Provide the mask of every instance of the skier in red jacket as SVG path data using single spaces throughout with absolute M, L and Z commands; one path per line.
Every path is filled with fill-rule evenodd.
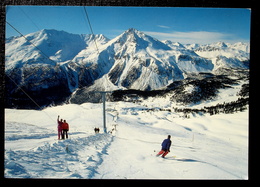
M 62 125 L 63 136 L 62 139 L 65 139 L 65 133 L 66 135 L 66 139 L 68 139 L 68 137 L 69 125 L 66 121 L 65 119 Z

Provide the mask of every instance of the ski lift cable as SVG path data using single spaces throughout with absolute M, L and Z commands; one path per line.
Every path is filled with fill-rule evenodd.
M 41 111 L 42 109 L 42 108 L 25 90 L 21 88 L 22 85 L 19 86 L 9 75 L 5 73 L 5 74 L 17 87 L 17 89 L 19 89 L 35 104 Z M 55 62 L 56 66 L 57 64 L 57 63 L 49 58 L 45 53 L 40 50 L 37 46 L 30 41 L 17 29 L 11 24 L 7 21 L 5 22 L 9 25 L 24 38 L 32 45 L 38 50 L 45 56 L 50 60 L 54 62 Z M 57 122 L 54 119 L 49 116 L 50 115 L 45 112 L 45 113 L 51 120 Z M 50 71 L 50 68 L 46 67 L 44 67 L 42 68 L 47 68 L 48 71 Z M 23 65 L 25 65 L 29 62 L 27 62 Z M 16 73 L 15 71 L 14 73 Z
M 42 110 L 42 106 L 41 108 L 40 106 L 31 96 L 18 85 L 11 77 L 6 74 L 5 74 L 18 88 L 19 89 L 34 103 L 40 110 Z M 56 122 L 49 114 L 44 111 L 43 111 L 52 121 Z
M 55 66 L 60 66 L 60 64 L 53 60 L 38 47 L 32 42 L 25 37 L 22 33 L 11 24 L 7 21 L 5 22 L 9 25 L 27 41 L 32 45 L 39 51 L 49 60 L 55 64 Z M 74 63 L 77 64 L 80 68 L 84 69 L 86 67 L 82 67 L 84 66 L 76 62 Z M 84 87 L 79 83 L 81 82 L 78 82 L 78 86 L 80 87 Z M 68 64 L 73 63 L 71 59 L 70 61 L 69 59 Z M 50 67 L 49 69 L 46 65 L 45 67 L 42 67 L 46 69 L 47 67 L 47 70 L 50 70 Z M 72 78 L 72 75 L 70 74 L 67 75 L 71 78 Z M 27 62 L 23 65 L 27 65 L 28 62 Z M 15 72 L 14 72 L 15 74 L 18 70 Z
M 51 61 L 54 62 L 54 63 L 56 67 L 58 63 L 54 61 L 39 48 L 32 42 L 26 38 L 23 34 L 10 23 L 7 20 L 6 23 L 18 33 L 27 41 L 32 45 L 46 57 Z M 25 90 L 21 88 L 22 87 L 18 85 L 9 75 L 5 74 L 17 87 L 17 89 L 20 89 L 34 104 L 41 110 L 42 108 Z M 52 121 L 56 122 L 50 115 L 45 112 L 44 112 Z M 99 52 L 96 41 L 95 36 L 94 39 L 98 53 L 99 55 Z M 90 20 L 88 19 L 89 25 L 90 25 L 92 34 L 93 34 L 93 30 L 90 23 Z M 87 19 L 88 17 L 86 10 L 85 8 L 85 12 L 87 16 Z M 48 69 L 46 70 L 50 70 L 50 68 L 46 67 L 43 67 Z M 82 87 L 79 82 L 78 81 L 78 85 Z M 25 65 L 29 62 L 27 61 L 24 65 Z M 27 16 L 29 20 L 29 16 L 27 14 Z M 77 63 L 80 67 L 81 65 Z M 70 63 L 73 61 L 68 62 Z M 14 73 L 16 73 L 15 71 Z M 70 74 L 69 75 L 70 77 Z
M 18 85 L 10 76 L 5 73 L 5 74 L 17 87 L 19 89 L 35 104 L 39 109 L 42 109 L 38 103 L 32 99 L 32 97 L 21 88 L 22 87 Z M 29 40 L 18 30 L 11 24 L 7 21 L 5 22 L 11 27 L 24 38 L 25 38 L 25 40 L 29 42 L 32 45 L 38 50 L 45 56 L 49 59 L 52 60 L 43 52 L 34 44 Z M 25 65 L 29 62 L 27 62 L 23 65 Z M 50 70 L 49 68 L 46 69 Z M 52 61 L 54 62 L 53 59 Z M 15 71 L 14 73 L 16 73 Z M 56 62 L 55 63 L 56 65 Z
M 19 89 L 34 103 L 40 110 L 41 108 L 36 101 L 33 100 L 32 97 L 28 96 L 30 95 L 28 94 L 14 81 L 9 75 L 5 74 L 18 88 Z
M 103 123 L 104 133 L 107 133 L 106 120 L 106 94 L 109 93 L 114 92 L 112 91 L 94 91 L 95 94 L 95 92 L 97 93 L 101 93 L 102 97 L 103 107 Z M 101 55 L 100 56 L 100 52 L 97 45 L 96 38 L 93 31 L 89 17 L 85 6 L 82 8 L 84 8 L 85 14 L 87 18 L 88 22 L 88 23 L 90 27 L 91 32 L 94 37 L 94 40 L 95 44 L 98 54 L 98 55 L 103 62 L 104 64 L 105 62 Z M 107 78 L 108 79 L 106 75 L 103 75 L 108 82 Z M 103 84 L 104 90 L 106 90 L 105 88 L 104 81 Z
M 19 89 L 35 104 L 40 110 L 42 109 L 38 103 L 25 91 L 21 88 L 22 87 L 18 85 L 9 75 L 5 73 L 5 74 L 17 87 Z M 39 48 L 30 41 L 18 30 L 11 24 L 7 21 L 5 22 L 11 27 L 24 38 L 25 38 L 25 40 L 29 42 L 32 45 L 44 55 L 46 56 L 46 54 L 42 52 Z M 53 120 L 48 114 L 47 113 L 48 117 L 49 117 Z M 26 65 L 28 62 L 25 63 L 25 64 Z M 15 71 L 14 73 L 16 73 Z
M 88 14 L 86 9 L 84 5 L 83 9 L 84 7 L 84 11 L 89 25 L 92 35 L 94 36 L 94 33 L 92 27 Z M 94 41 L 98 54 L 99 56 L 100 54 L 100 53 L 97 45 L 96 38 L 94 37 Z
M 53 62 L 54 62 L 55 66 L 59 65 L 60 66 L 57 62 L 54 61 L 39 48 L 32 42 L 26 38 L 23 34 L 10 23 L 7 20 L 6 23 L 18 33 L 19 33 L 21 37 L 22 37 L 33 46 L 48 59 Z M 5 74 L 17 87 L 18 91 L 20 89 L 40 110 L 42 110 L 42 106 L 41 108 L 40 106 L 28 93 L 27 94 L 25 90 L 21 88 L 23 86 L 21 85 L 19 86 L 9 75 Z M 48 71 L 50 71 L 50 67 L 49 69 L 46 65 L 46 67 L 42 67 Z M 78 82 L 78 86 L 83 87 L 80 83 L 81 82 Z M 69 74 L 68 73 L 68 77 L 72 78 L 71 76 L 73 75 Z M 16 74 L 18 70 L 17 70 L 12 74 Z M 54 121 L 49 115 L 45 112 L 48 116 L 50 118 Z M 72 63 L 71 59 L 69 63 L 68 61 L 68 65 L 70 63 Z M 26 61 L 24 65 L 27 65 L 28 61 L 27 62 Z M 82 66 L 83 65 L 76 63 L 80 66 Z
M 94 37 L 94 41 L 98 55 L 101 60 L 105 65 L 105 60 L 103 58 L 100 54 L 100 51 L 98 47 L 95 35 L 93 31 L 93 29 L 88 15 L 87 10 L 85 6 L 83 6 L 86 17 L 90 28 L 91 32 Z M 109 81 L 106 75 L 103 75 L 105 78 L 108 83 Z M 105 87 L 104 83 L 103 81 L 104 90 L 106 90 Z
M 92 34 L 94 35 L 94 34 L 90 20 L 85 6 L 82 8 L 84 8 L 85 14 L 87 18 L 90 29 Z M 96 39 L 94 36 L 94 40 L 96 48 L 101 60 L 104 62 L 105 62 L 101 56 L 100 57 L 100 52 L 97 45 Z M 131 64 L 129 69 L 131 69 L 134 65 L 134 63 Z M 109 82 L 108 78 L 107 77 L 106 75 L 105 77 L 106 81 Z M 150 75 L 151 75 L 154 70 L 152 69 L 151 68 Z M 104 86 L 104 81 L 103 84 Z M 105 89 L 105 86 L 104 87 Z
M 57 65 L 57 62 L 53 61 L 55 60 L 50 59 L 48 55 L 47 55 L 39 48 L 33 43 L 29 40 L 18 30 L 11 24 L 7 21 L 5 22 L 11 27 L 18 33 L 27 41 L 32 45 L 38 50 L 46 57 L 51 61 L 54 62 L 55 65 Z
M 7 20 L 6 23 L 10 26 L 18 33 L 27 41 L 33 46 L 40 52 L 49 60 L 55 64 L 55 66 L 60 66 L 60 64 L 59 64 L 55 61 L 53 60 L 38 47 L 32 42 L 26 38 L 23 34 L 10 23 Z M 50 70 L 51 69 L 46 66 L 43 67 L 43 68 L 48 70 L 49 72 Z M 84 67 L 78 63 L 77 63 L 80 67 L 84 69 Z M 70 74 L 67 75 L 71 78 L 72 78 L 72 75 Z M 27 62 L 25 62 L 24 66 L 28 64 L 28 60 Z M 78 84 L 81 87 L 83 87 L 80 83 L 79 81 Z M 71 59 L 68 63 L 68 64 L 73 62 L 71 61 Z M 12 73 L 15 73 L 19 70 L 16 71 Z
M 27 41 L 32 45 L 39 51 L 48 59 L 53 62 L 54 62 L 55 66 L 59 65 L 58 64 L 58 63 L 54 61 L 39 48 L 32 42 L 26 38 L 23 34 L 10 23 L 7 20 L 6 23 L 18 33 Z M 6 75 L 18 88 L 19 89 L 31 100 L 32 100 L 35 105 L 40 109 L 42 109 L 38 103 L 34 100 L 33 99 L 30 95 L 23 90 L 10 76 L 6 74 Z M 91 29 L 92 34 L 94 35 L 94 34 L 89 18 L 85 7 L 84 6 L 84 10 L 89 24 Z M 94 39 L 94 40 L 98 54 L 100 54 L 99 51 L 96 40 L 95 36 Z M 47 68 L 47 70 L 50 70 L 50 67 L 49 69 L 47 66 L 43 68 Z M 79 82 L 78 85 L 82 87 L 82 84 L 81 86 Z M 23 65 L 25 65 L 29 62 L 27 62 Z M 81 65 L 77 63 L 77 64 L 81 66 Z M 71 76 L 70 74 L 67 75 Z M 71 62 L 72 61 L 68 62 L 71 63 Z M 53 120 L 52 117 L 51 119 Z M 16 73 L 15 71 L 14 73 Z
M 10 23 L 7 20 L 6 23 L 18 33 L 27 41 L 43 54 L 48 59 L 53 62 L 54 62 L 55 66 L 59 65 L 58 63 L 54 61 L 39 48 L 33 43 L 29 40 L 17 29 Z M 5 74 L 17 87 L 17 89 L 19 89 L 35 104 L 41 111 L 42 109 L 38 103 L 23 89 L 22 90 L 21 85 L 19 86 L 9 75 Z M 52 121 L 56 122 L 50 115 L 45 112 L 44 112 Z M 97 44 L 94 36 L 94 40 L 98 51 L 98 49 Z M 50 68 L 46 67 L 43 67 L 48 69 L 46 70 L 50 70 Z M 81 86 L 82 87 L 79 82 L 78 81 L 78 86 Z M 93 32 L 92 28 L 91 26 L 92 34 Z M 72 62 L 71 60 L 69 63 L 68 61 L 68 64 Z M 29 62 L 27 62 L 23 65 L 25 65 Z M 70 75 L 71 76 L 72 75 L 68 74 L 71 79 Z M 80 67 L 81 65 L 77 63 Z M 14 73 L 16 73 L 15 71 Z M 99 51 L 98 52 L 99 54 Z
M 43 55 L 47 57 L 47 59 L 48 59 L 55 63 L 57 67 L 57 63 L 51 59 L 50 58 L 49 56 L 44 53 L 43 52 L 43 51 L 35 46 L 32 42 L 27 40 L 27 39 L 23 34 L 13 27 L 12 28 L 14 29 L 29 42 L 35 47 L 43 54 L 45 54 Z M 18 7 L 20 10 L 31 22 L 38 30 L 41 30 L 38 26 L 25 11 L 20 7 Z M 76 62 L 74 63 L 77 64 L 80 68 L 84 69 L 84 67 L 80 64 Z M 84 87 L 79 83 L 78 84 L 80 87 Z M 68 64 L 72 63 L 71 59 L 68 63 Z M 71 75 L 69 74 L 68 75 L 71 79 Z M 27 64 L 26 62 L 25 65 Z M 45 68 L 44 66 L 43 68 Z M 15 71 L 14 73 L 16 73 Z M 49 68 L 48 69 L 49 71 Z
M 60 65 L 55 61 L 53 60 L 38 47 L 32 42 L 26 38 L 23 34 L 10 23 L 7 21 L 5 22 L 11 27 L 18 33 L 27 41 L 32 45 L 39 51 L 49 60 L 55 64 L 55 66 Z M 91 31 L 92 35 L 94 36 L 93 28 L 92 27 L 87 11 L 85 7 L 83 7 L 84 9 L 85 14 Z M 100 52 L 97 44 L 96 37 L 94 37 L 94 41 L 96 48 L 97 51 L 99 56 L 100 56 Z M 83 67 L 83 65 L 76 62 L 75 63 L 81 67 L 83 69 L 85 69 L 85 67 Z M 81 82 L 78 82 L 78 86 L 80 87 L 84 87 L 79 83 Z M 70 74 L 67 75 L 71 78 L 72 78 L 72 75 Z M 31 20 L 32 21 L 27 14 L 26 13 L 27 18 Z M 49 69 L 47 66 L 43 68 L 47 68 L 47 70 L 50 70 L 50 67 Z M 72 63 L 71 59 L 68 63 L 68 64 Z M 102 58 L 101 56 L 100 59 L 104 62 L 105 62 Z M 27 62 L 23 65 L 27 65 L 28 62 Z M 38 28 L 38 26 L 34 24 L 37 28 Z M 12 73 L 16 73 L 18 70 L 15 72 Z M 106 75 L 105 78 L 107 79 Z M 34 23 L 33 21 L 32 23 Z
M 10 23 L 7 21 L 5 22 L 18 33 L 22 37 L 34 47 L 44 56 L 56 65 L 54 66 L 57 66 L 57 63 L 48 57 L 48 55 L 47 55 L 38 47 L 32 42 L 26 38 L 23 34 Z M 42 68 L 45 69 L 47 68 L 47 70 L 51 70 L 46 66 Z M 17 70 L 12 73 L 15 74 L 16 74 L 19 69 L 17 69 Z M 25 67 L 28 63 L 28 61 L 24 63 L 24 65 Z
M 18 6 L 18 7 L 23 14 L 27 17 L 38 30 L 41 30 L 38 26 L 30 17 L 21 7 L 22 6 Z

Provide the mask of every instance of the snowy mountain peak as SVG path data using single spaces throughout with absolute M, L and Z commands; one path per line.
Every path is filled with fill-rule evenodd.
M 53 29 L 44 29 L 27 35 L 25 37 L 29 40 L 33 39 L 42 40 L 40 39 L 46 40 L 48 39 L 54 41 L 59 41 L 63 39 L 74 37 L 75 37 L 79 36 L 76 34 L 72 34 L 64 31 L 60 31 Z
M 84 36 L 89 39 L 93 40 L 94 39 L 102 41 L 103 40 L 107 42 L 110 40 L 105 36 L 103 34 L 99 34 L 93 35 L 94 34 L 84 35 L 85 34 L 81 35 Z
M 106 35 L 100 34 L 96 34 L 96 37 L 100 40 L 104 40 L 109 41 L 110 39 L 105 36 Z
M 144 37 L 144 33 L 141 32 L 135 29 L 131 28 L 127 30 L 120 35 L 118 37 L 119 40 L 122 41 L 127 42 L 125 41 L 132 42 L 137 42 L 138 37 L 139 38 L 143 38 Z
M 39 32 L 40 33 L 49 35 L 54 34 L 56 34 L 61 33 L 59 34 L 64 33 L 68 33 L 64 31 L 60 31 L 53 29 L 43 29 L 37 32 Z
M 166 40 L 162 41 L 162 42 L 171 47 L 176 48 L 185 48 L 183 44 L 182 46 L 182 44 L 178 42 L 174 42 L 169 40 Z
M 218 68 L 241 68 L 247 69 L 249 65 L 249 45 L 238 43 L 233 45 L 220 42 L 209 45 L 183 45 L 177 42 L 166 41 L 162 42 L 132 27 L 114 39 L 110 40 L 101 34 L 96 35 L 88 34 L 71 34 L 64 31 L 59 31 L 51 29 L 46 29 L 26 35 L 26 39 L 23 37 L 13 37 L 6 39 L 5 67 L 5 71 L 16 80 L 18 85 L 23 85 L 44 103 L 47 97 L 54 101 L 53 90 L 63 89 L 64 97 L 66 98 L 78 88 L 89 87 L 105 91 L 108 87 L 113 89 L 117 88 L 124 89 L 155 90 L 167 86 L 173 82 L 187 78 L 192 74 L 207 73 L 215 73 Z M 10 80 L 6 84 L 11 93 L 15 94 L 19 91 Z M 52 97 L 47 96 L 43 97 L 40 96 L 44 88 Z M 16 95 L 8 94 L 10 98 L 17 97 Z M 58 99 L 63 97 L 57 94 Z M 98 53 L 97 51 L 96 43 L 98 47 Z
M 132 28 L 130 28 L 114 39 L 116 42 L 122 44 L 120 45 L 135 46 L 137 50 L 144 49 L 148 47 L 148 46 L 155 49 L 159 49 L 170 50 L 171 48 L 167 45 L 160 41 L 136 29 Z
M 134 28 L 130 28 L 126 31 L 125 32 L 139 33 L 141 32 Z
M 134 35 L 135 35 L 141 38 L 142 37 L 146 36 L 145 35 L 144 33 L 134 28 L 130 28 L 123 33 L 123 34 Z
M 218 42 L 212 45 L 215 45 L 217 47 L 224 48 L 228 47 L 226 43 L 222 42 Z

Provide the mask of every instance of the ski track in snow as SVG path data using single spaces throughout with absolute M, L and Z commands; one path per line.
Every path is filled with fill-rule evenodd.
M 139 109 L 144 107 L 137 104 L 121 102 L 115 103 L 107 102 L 107 126 L 110 132 L 116 123 L 116 130 L 111 134 L 94 134 L 93 128 L 102 124 L 102 105 L 86 103 L 81 105 L 70 104 L 62 106 L 52 107 L 41 111 L 6 109 L 5 118 L 5 177 L 10 178 L 73 178 L 96 179 L 248 179 L 248 111 L 232 114 L 209 116 L 200 116 L 184 119 L 171 112 L 163 111 L 153 111 L 147 112 Z M 46 119 L 46 112 L 50 117 L 55 118 L 57 113 L 62 113 L 70 123 L 69 139 L 57 141 L 56 122 Z M 171 151 L 165 159 L 155 156 L 161 147 L 161 142 L 168 134 L 172 134 L 172 144 Z M 13 114 L 20 117 L 16 120 L 12 118 Z

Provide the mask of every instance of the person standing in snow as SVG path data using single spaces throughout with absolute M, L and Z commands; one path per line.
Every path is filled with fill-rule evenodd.
M 162 155 L 162 159 L 163 158 L 170 152 L 170 148 L 171 144 L 172 143 L 170 139 L 171 137 L 172 136 L 168 135 L 168 138 L 163 141 L 161 145 L 162 145 L 162 149 L 161 150 L 156 156 L 158 156 Z
M 95 127 L 94 130 L 96 134 L 99 133 L 100 129 Z
M 60 137 L 63 137 L 62 128 L 63 120 L 61 120 L 63 119 L 59 120 L 59 114 L 57 120 L 58 125 L 57 129 L 58 127 L 58 140 L 60 140 Z
M 65 139 L 65 135 L 66 135 L 66 139 L 68 139 L 68 137 L 69 125 L 66 121 L 65 119 L 62 125 L 63 136 L 62 139 Z

